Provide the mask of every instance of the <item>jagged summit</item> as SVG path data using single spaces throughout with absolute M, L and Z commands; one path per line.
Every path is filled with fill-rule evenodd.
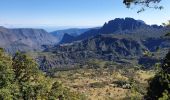
M 159 37 L 163 34 L 165 33 L 164 28 L 163 26 L 153 25 L 147 25 L 144 21 L 138 20 L 136 20 L 132 18 L 117 18 L 113 20 L 111 20 L 106 23 L 100 28 L 96 29 L 92 29 L 76 37 L 70 41 L 70 42 L 82 40 L 86 39 L 90 37 L 93 37 L 100 34 L 125 34 L 132 35 L 137 38 L 142 38 L 155 37 Z M 64 43 L 64 40 L 62 40 L 62 43 Z

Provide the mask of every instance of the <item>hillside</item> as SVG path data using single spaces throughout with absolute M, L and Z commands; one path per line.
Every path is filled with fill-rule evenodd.
M 62 39 L 59 43 L 60 44 L 65 43 L 69 43 L 74 40 L 75 36 L 73 36 L 67 33 L 65 33 Z
M 17 51 L 25 51 L 23 52 L 30 51 L 35 51 L 40 50 L 40 51 L 44 49 L 43 46 L 44 45 L 54 45 L 58 40 L 50 34 L 45 31 L 46 30 L 40 29 L 30 29 L 26 28 L 10 29 L 2 27 L 0 27 L 0 47 L 4 48 L 8 53 L 15 53 Z
M 57 67 L 60 68 L 72 68 L 76 67 L 80 65 L 86 65 L 87 62 L 92 59 L 99 59 L 107 61 L 112 61 L 120 63 L 131 63 L 128 60 L 140 58 L 145 50 L 147 50 L 147 49 L 141 42 L 141 41 L 136 40 L 131 37 L 118 35 L 117 36 L 111 35 L 99 35 L 92 38 L 91 38 L 78 42 L 67 44 L 58 45 L 51 48 L 46 49 L 44 53 L 42 54 L 38 54 L 38 56 L 34 57 L 37 59 L 43 70 L 46 70 Z M 122 59 L 126 59 L 125 61 Z

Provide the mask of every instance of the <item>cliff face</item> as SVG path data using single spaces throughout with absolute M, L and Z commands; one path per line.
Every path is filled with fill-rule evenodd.
M 43 49 L 42 45 L 52 45 L 56 43 L 57 41 L 57 39 L 50 34 L 45 31 L 46 30 L 40 29 L 23 29 L 25 28 L 21 29 L 9 29 L 2 27 L 0 27 L 0 47 L 4 48 L 7 52 L 12 53 L 16 52 L 17 51 L 28 51 L 41 50 Z
M 146 24 L 142 21 L 136 20 L 132 18 L 124 18 L 126 19 L 121 18 L 117 18 L 115 19 L 110 21 L 104 24 L 101 28 L 93 29 L 90 30 L 74 38 L 72 41 L 77 41 L 87 39 L 87 38 L 95 36 L 101 34 L 119 34 L 123 35 L 125 34 L 132 35 L 136 38 L 140 38 L 144 39 L 150 37 L 160 37 L 161 35 L 166 33 L 166 28 L 162 27 L 163 26 L 153 25 L 148 25 Z M 64 44 L 64 41 L 63 42 Z

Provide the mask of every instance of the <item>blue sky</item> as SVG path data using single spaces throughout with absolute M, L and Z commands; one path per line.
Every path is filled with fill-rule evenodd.
M 0 0 L 0 25 L 7 26 L 30 26 L 34 27 L 37 26 L 56 26 L 54 27 L 58 26 L 82 27 L 99 26 L 103 25 L 103 23 L 113 19 L 116 18 L 132 17 L 136 19 L 140 19 L 145 21 L 146 23 L 151 24 L 160 24 L 170 19 L 170 12 L 168 11 L 170 8 L 170 0 L 162 0 L 161 5 L 163 5 L 164 9 L 160 11 L 158 10 L 148 9 L 144 12 L 137 14 L 137 7 L 132 7 L 131 9 L 127 9 L 122 3 L 122 0 Z

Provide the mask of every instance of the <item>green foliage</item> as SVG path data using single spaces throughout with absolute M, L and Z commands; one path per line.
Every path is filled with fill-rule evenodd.
M 167 23 L 163 23 L 161 24 L 165 27 L 169 27 L 170 25 L 170 21 L 169 19 Z
M 165 33 L 165 36 L 170 36 L 170 32 L 169 31 L 166 35 Z
M 62 84 L 61 84 L 58 82 L 54 82 L 52 86 L 51 90 L 49 94 L 49 98 L 48 96 L 49 100 L 56 100 L 56 98 L 58 98 L 62 100 L 86 100 L 86 98 L 82 95 L 75 92 L 69 92 L 71 91 L 67 88 L 63 88 Z M 59 92 L 56 92 L 57 91 Z
M 51 90 L 49 94 L 49 99 L 51 100 L 55 100 L 55 98 L 62 97 L 63 93 L 62 85 L 60 83 L 56 82 L 54 82 L 52 86 Z M 59 91 L 60 92 L 55 92 L 55 91 Z
M 18 95 L 18 87 L 14 81 L 14 75 L 15 77 L 12 67 L 12 62 L 11 58 L 4 54 L 3 49 L 0 49 L 0 99 L 9 100 L 15 98 L 14 96 Z
M 64 87 L 60 84 L 57 82 L 53 82 L 51 78 L 47 77 L 38 69 L 38 65 L 32 59 L 25 55 L 21 53 L 16 53 L 12 59 L 4 53 L 3 49 L 0 49 L 0 100 L 54 100 L 58 99 L 62 97 L 63 99 L 64 100 L 83 100 L 84 97 L 79 94 L 72 92 Z
M 100 62 L 94 59 L 91 59 L 91 61 L 90 59 L 88 63 L 87 61 L 88 67 L 89 65 L 91 69 L 92 68 L 96 69 L 101 67 L 100 64 Z
M 13 69 L 14 71 L 16 76 L 14 77 L 21 82 L 31 81 L 35 80 L 35 79 L 37 75 L 39 70 L 38 69 L 38 65 L 30 58 L 23 54 L 17 53 L 16 53 L 12 60 L 13 60 L 12 67 L 13 65 Z
M 150 80 L 149 85 L 148 92 L 145 98 L 149 100 L 153 99 L 156 100 L 158 99 L 163 100 L 169 100 L 170 98 L 170 52 L 169 52 L 164 60 L 164 61 L 161 67 L 159 72 L 156 74 L 154 78 Z

